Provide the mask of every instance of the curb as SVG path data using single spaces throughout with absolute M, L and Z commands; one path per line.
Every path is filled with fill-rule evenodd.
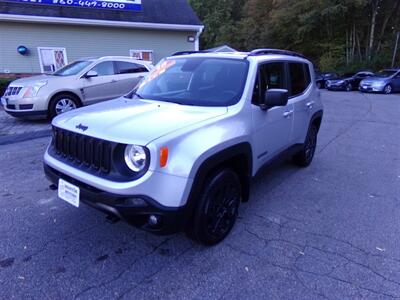
M 50 129 L 45 129 L 47 130 L 42 130 L 33 132 L 29 132 L 20 134 L 10 135 L 4 136 L 0 136 L 0 145 L 5 145 L 17 143 L 30 140 L 51 136 L 52 130 Z

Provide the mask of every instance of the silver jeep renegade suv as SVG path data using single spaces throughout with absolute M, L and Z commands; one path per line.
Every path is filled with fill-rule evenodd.
M 53 119 L 53 139 L 45 154 L 44 166 L 47 177 L 58 189 L 59 197 L 77 207 L 83 202 L 106 213 L 113 220 L 122 219 L 145 230 L 160 234 L 170 234 L 184 229 L 192 238 L 206 245 L 213 245 L 223 240 L 234 226 L 240 203 L 248 201 L 250 181 L 262 167 L 283 154 L 290 155 L 295 163 L 303 167 L 309 166 L 313 158 L 323 112 L 319 92 L 316 88 L 312 63 L 300 54 L 288 51 L 271 49 L 261 49 L 246 53 L 180 53 L 162 60 L 132 92 L 121 98 L 66 113 Z

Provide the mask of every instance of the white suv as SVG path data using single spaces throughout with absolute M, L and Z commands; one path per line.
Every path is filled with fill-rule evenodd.
M 1 99 L 2 104 L 6 112 L 14 117 L 27 118 L 51 118 L 55 116 L 78 107 L 116 98 L 125 94 L 132 90 L 143 77 L 150 71 L 152 67 L 151 63 L 132 59 L 128 57 L 115 57 L 109 56 L 100 58 L 84 59 L 78 60 L 51 74 L 40 75 L 16 80 L 11 82 L 4 95 Z
M 167 234 L 184 230 L 194 239 L 207 245 L 216 244 L 226 237 L 235 223 L 240 203 L 249 200 L 250 181 L 262 167 L 283 154 L 291 156 L 296 164 L 304 167 L 309 165 L 313 158 L 323 112 L 320 94 L 316 87 L 312 62 L 297 53 L 282 50 L 261 49 L 246 53 L 184 53 L 163 59 L 138 87 L 125 97 L 67 113 L 53 120 L 53 139 L 45 154 L 44 166 L 47 177 L 57 186 L 59 197 L 78 207 L 83 202 L 103 211 L 114 219 L 122 219 L 152 233 Z

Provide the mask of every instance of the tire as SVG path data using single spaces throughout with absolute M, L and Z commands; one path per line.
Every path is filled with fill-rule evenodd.
M 212 174 L 208 180 L 199 196 L 199 201 L 194 213 L 192 222 L 187 233 L 190 238 L 204 245 L 209 246 L 215 245 L 222 241 L 229 234 L 237 219 L 239 206 L 242 199 L 242 187 L 238 175 L 230 169 L 222 169 Z
M 316 85 L 319 90 L 320 88 L 321 90 L 322 86 L 320 82 L 317 82 Z
M 315 153 L 317 142 L 317 138 L 318 130 L 316 125 L 312 124 L 309 128 L 305 142 L 302 150 L 293 156 L 293 160 L 295 164 L 301 167 L 308 167 L 311 163 L 313 159 Z
M 55 96 L 54 96 L 49 105 L 49 117 L 52 119 L 56 116 L 68 111 L 75 109 L 81 106 L 79 100 L 74 96 L 70 94 L 59 94 Z
M 389 84 L 387 85 L 386 85 L 383 91 L 385 94 L 391 94 L 393 90 L 392 86 Z
M 348 83 L 345 88 L 347 92 L 349 92 L 353 90 L 353 87 L 351 83 Z

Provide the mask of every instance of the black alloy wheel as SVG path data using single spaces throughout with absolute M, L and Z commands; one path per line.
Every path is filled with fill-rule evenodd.
M 197 208 L 194 214 L 193 222 L 191 229 L 188 233 L 191 238 L 205 245 L 209 246 L 214 245 L 222 241 L 229 233 L 235 224 L 238 214 L 239 207 L 242 197 L 242 190 L 240 181 L 236 173 L 230 169 L 223 169 L 210 176 L 200 196 L 200 200 Z
M 294 162 L 298 165 L 302 167 L 306 167 L 310 165 L 314 157 L 317 144 L 317 138 L 318 130 L 315 124 L 311 125 L 308 131 L 306 139 L 302 150 L 293 157 Z

